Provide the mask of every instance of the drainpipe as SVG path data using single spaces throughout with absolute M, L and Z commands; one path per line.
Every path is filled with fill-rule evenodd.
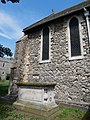
M 89 11 L 88 12 L 86 8 L 84 8 L 84 15 L 86 18 L 86 20 L 88 32 L 89 44 L 89 48 L 90 46 L 90 29 L 89 18 L 89 14 L 90 16 Z

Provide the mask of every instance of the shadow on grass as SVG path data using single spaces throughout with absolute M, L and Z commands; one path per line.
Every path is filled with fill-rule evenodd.
M 88 110 L 82 119 L 83 120 L 90 120 L 90 105 Z
M 13 102 L 12 100 L 12 102 L 0 99 L 0 120 L 44 120 L 42 118 L 36 117 L 32 115 L 31 115 L 28 113 L 26 113 L 22 111 L 17 110 L 12 106 Z

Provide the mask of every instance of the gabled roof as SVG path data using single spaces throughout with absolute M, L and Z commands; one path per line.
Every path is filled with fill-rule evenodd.
M 32 31 L 30 30 L 37 28 L 35 27 L 39 27 L 39 26 L 54 20 L 64 16 L 75 12 L 81 10 L 85 7 L 89 7 L 90 5 L 90 0 L 88 0 L 86 1 L 81 3 L 66 9 L 62 11 L 55 14 L 52 14 L 37 22 L 29 26 L 24 29 L 23 30 L 24 33 L 28 33 L 28 31 Z

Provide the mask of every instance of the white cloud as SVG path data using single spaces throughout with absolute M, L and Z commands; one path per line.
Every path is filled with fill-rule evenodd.
M 22 38 L 23 32 L 22 34 L 22 30 L 18 24 L 17 20 L 16 20 L 11 16 L 7 14 L 2 12 L 1 14 L 0 12 L 0 36 L 4 37 L 8 39 L 10 39 L 14 40 L 12 39 L 16 40 L 20 38 L 21 36 Z
M 0 36 L 5 37 L 3 38 L 12 39 L 7 35 L 5 34 L 0 32 Z

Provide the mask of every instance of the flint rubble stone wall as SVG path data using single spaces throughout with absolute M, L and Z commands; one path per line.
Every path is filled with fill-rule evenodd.
M 69 60 L 68 38 L 68 31 L 67 33 L 68 26 L 68 22 L 71 17 L 70 15 L 64 18 L 56 20 L 48 25 L 50 28 L 51 35 L 50 40 L 51 38 L 51 61 L 46 63 L 40 63 L 40 55 L 41 37 L 41 32 L 40 30 L 29 35 L 24 36 L 21 40 L 16 43 L 15 62 L 17 78 L 17 81 L 34 82 L 56 82 L 57 84 L 55 88 L 55 98 L 61 101 L 67 102 L 82 103 L 90 103 L 90 57 L 89 48 L 87 31 L 87 27 L 85 19 L 83 15 L 84 14 L 77 14 L 79 15 L 75 15 L 80 19 L 81 28 L 83 51 L 83 57 L 82 59 L 74 60 Z

